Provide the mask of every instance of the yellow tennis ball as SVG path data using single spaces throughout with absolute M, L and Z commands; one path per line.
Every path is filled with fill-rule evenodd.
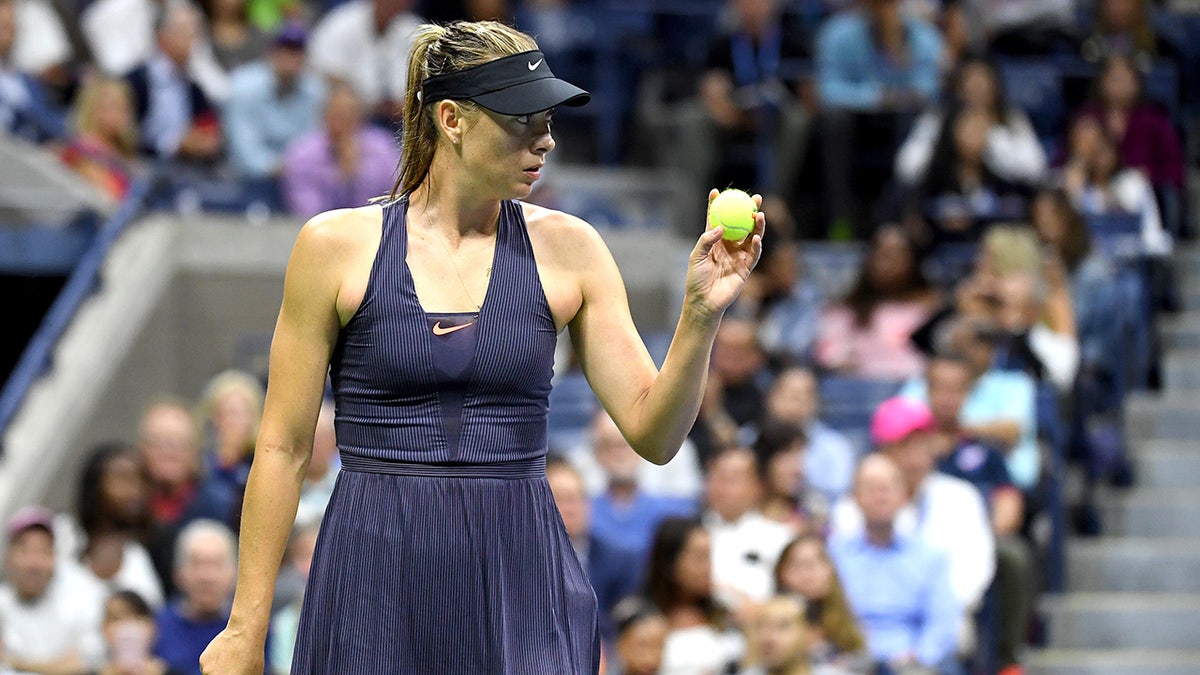
M 708 223 L 710 229 L 719 226 L 725 227 L 721 238 L 732 241 L 741 241 L 755 229 L 755 215 L 758 210 L 757 206 L 752 197 L 744 191 L 736 189 L 727 189 L 719 194 L 710 204 L 708 211 Z

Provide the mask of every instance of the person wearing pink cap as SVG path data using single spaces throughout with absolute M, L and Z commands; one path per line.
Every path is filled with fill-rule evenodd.
M 960 648 L 969 651 L 974 641 L 968 619 L 981 604 L 995 573 L 995 543 L 984 502 L 979 493 L 970 483 L 935 470 L 933 414 L 924 403 L 896 396 L 883 402 L 874 413 L 870 427 L 871 440 L 878 452 L 890 458 L 899 468 L 904 478 L 908 503 L 896 518 L 896 532 L 914 537 L 947 557 L 950 584 L 960 607 L 965 609 L 960 626 Z M 831 519 L 833 537 L 858 536 L 863 532 L 864 522 L 861 510 L 852 499 L 844 498 L 834 508 Z
M 38 506 L 28 506 L 17 511 L 7 522 L 5 530 L 7 541 L 4 571 L 7 582 L 0 586 L 0 640 L 7 665 L 17 672 L 47 673 L 52 672 L 81 672 L 101 664 L 104 646 L 100 631 L 103 590 L 65 560 L 59 560 L 55 550 L 54 514 Z

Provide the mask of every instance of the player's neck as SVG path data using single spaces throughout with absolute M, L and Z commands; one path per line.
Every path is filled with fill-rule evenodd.
M 489 235 L 495 232 L 500 210 L 500 201 L 493 199 L 480 198 L 475 190 L 455 179 L 447 172 L 435 172 L 431 170 L 429 177 L 414 190 L 409 200 L 409 214 L 422 226 L 441 230 L 452 241 L 479 234 Z

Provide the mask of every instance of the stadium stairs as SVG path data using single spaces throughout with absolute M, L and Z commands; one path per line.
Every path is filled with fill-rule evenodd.
M 1028 672 L 1040 675 L 1195 675 L 1200 672 L 1200 246 L 1193 244 L 1178 251 L 1174 261 L 1187 310 L 1162 322 L 1165 347 L 1163 392 L 1132 394 L 1126 405 L 1127 435 L 1137 483 L 1131 489 L 1107 491 L 1100 500 L 1104 536 L 1074 539 L 1068 543 L 1066 593 L 1045 599 L 1041 607 L 1047 623 L 1048 647 L 1030 655 Z

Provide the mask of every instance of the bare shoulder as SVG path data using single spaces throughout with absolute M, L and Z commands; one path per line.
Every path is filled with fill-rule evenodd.
M 305 223 L 298 236 L 297 247 L 303 247 L 320 255 L 352 255 L 362 248 L 378 242 L 382 226 L 382 210 L 377 204 L 362 207 L 332 210 L 318 214 Z
M 571 265 L 586 263 L 589 258 L 596 255 L 609 256 L 608 249 L 602 238 L 595 228 L 581 218 L 556 210 L 521 202 L 530 237 L 539 253 L 544 250 L 553 254 L 556 260 Z

